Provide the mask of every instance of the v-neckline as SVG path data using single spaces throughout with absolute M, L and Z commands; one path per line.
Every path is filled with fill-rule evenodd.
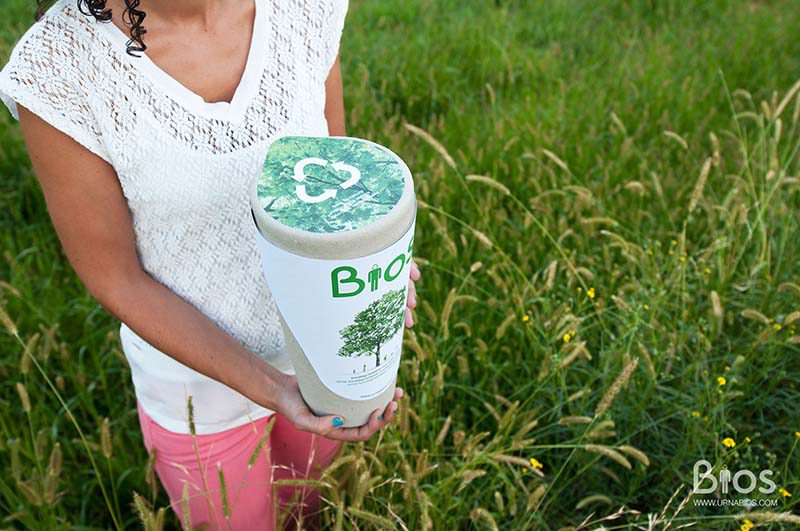
M 143 52 L 137 57 L 130 56 L 125 49 L 129 38 L 114 22 L 98 22 L 115 43 L 123 46 L 121 53 L 132 64 L 152 77 L 152 80 L 179 103 L 196 113 L 225 121 L 236 121 L 242 117 L 257 90 L 261 76 L 267 47 L 265 25 L 265 9 L 262 0 L 254 0 L 255 11 L 252 34 L 244 71 L 230 102 L 207 102 L 199 95 L 162 69 Z

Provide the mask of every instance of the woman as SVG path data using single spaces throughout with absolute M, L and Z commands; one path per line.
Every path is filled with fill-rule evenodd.
M 347 6 L 345 0 L 145 0 L 73 0 L 59 0 L 22 38 L 0 75 L 0 95 L 21 124 L 25 142 L 57 232 L 71 264 L 92 295 L 121 322 L 121 341 L 131 367 L 145 447 L 156 452 L 156 471 L 184 525 L 266 530 L 274 527 L 273 502 L 291 506 L 297 518 L 312 513 L 318 505 L 315 492 L 282 490 L 272 500 L 274 480 L 312 476 L 331 461 L 340 441 L 364 441 L 393 420 L 402 390 L 384 411 L 375 411 L 366 426 L 344 430 L 340 416 L 315 417 L 303 402 L 286 354 L 274 304 L 261 276 L 247 198 L 247 185 L 258 171 L 270 139 L 282 134 L 345 135 L 345 125 L 338 48 Z M 414 325 L 410 310 L 416 303 L 412 281 L 405 325 Z M 272 416 L 276 419 L 267 444 L 258 445 Z M 224 501 L 220 492 L 220 469 L 228 490 Z M 412 266 L 412 279 L 419 279 L 419 270 Z

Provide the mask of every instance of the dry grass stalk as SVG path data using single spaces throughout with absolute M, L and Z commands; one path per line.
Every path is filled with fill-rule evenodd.
M 31 405 L 29 396 L 26 387 L 20 382 L 16 382 L 16 390 L 19 396 L 22 406 L 23 410 L 26 414 L 30 414 L 31 410 Z
M 471 231 L 476 238 L 484 245 L 489 248 L 493 248 L 493 242 L 482 232 L 476 229 L 472 228 Z
M 710 157 L 705 160 L 701 170 L 700 175 L 691 195 L 689 205 L 688 211 L 690 214 L 693 212 L 702 196 L 710 170 L 712 162 L 712 158 Z
M 576 504 L 575 509 L 580 510 L 590 505 L 595 504 L 604 504 L 609 506 L 613 504 L 612 500 L 608 497 L 604 495 L 599 494 L 595 494 L 586 497 L 582 499 Z
M 101 450 L 105 458 L 110 459 L 112 456 L 113 451 L 113 447 L 110 428 L 110 421 L 108 417 L 105 417 L 101 425 L 100 436 Z
M 496 330 L 495 336 L 498 340 L 503 338 L 509 326 L 513 323 L 517 316 L 513 313 L 510 313 L 504 320 Z
M 439 435 L 436 436 L 436 446 L 441 446 L 447 434 L 450 430 L 450 426 L 453 422 L 453 418 L 449 415 L 448 415 L 444 422 L 440 431 L 439 429 Z
M 562 426 L 567 426 L 579 424 L 586 424 L 591 423 L 593 419 L 591 417 L 583 416 L 569 416 L 563 417 L 557 423 Z
M 470 484 L 474 480 L 487 474 L 486 470 L 478 469 L 469 469 L 464 471 L 460 475 L 462 480 L 456 492 L 460 492 Z
M 713 314 L 718 326 L 722 325 L 724 314 L 724 310 L 721 303 L 719 295 L 716 291 L 712 290 L 710 295 L 712 306 L 712 310 Z
M 612 122 L 623 135 L 623 136 L 628 136 L 627 129 L 624 124 L 615 112 L 611 111 L 610 115 Z
M 637 181 L 628 181 L 624 186 L 625 189 L 630 191 L 641 197 L 646 194 L 646 188 L 641 182 Z
M 749 309 L 742 310 L 740 314 L 743 318 L 750 320 L 757 321 L 762 323 L 768 325 L 770 324 L 770 320 L 764 315 L 760 312 L 756 310 L 748 308 Z
M 499 191 L 504 195 L 510 195 L 510 191 L 508 187 L 496 180 L 490 177 L 481 175 L 468 175 L 464 178 L 468 181 L 473 182 L 478 182 L 493 188 Z
M 375 525 L 379 529 L 393 529 L 396 527 L 392 521 L 382 516 L 366 511 L 352 507 L 351 507 L 346 510 L 350 515 L 364 521 Z
M 534 419 L 521 427 L 515 434 L 512 439 L 515 440 L 520 440 L 537 426 L 539 422 L 538 419 Z
M 800 311 L 794 311 L 789 314 L 784 318 L 783 323 L 784 326 L 788 326 L 792 324 L 796 321 L 800 320 Z
M 225 480 L 225 476 L 220 463 L 217 463 L 218 473 L 218 477 L 220 488 L 222 501 L 222 505 L 223 515 L 226 520 L 229 520 L 231 515 L 229 503 L 228 498 L 226 481 Z
M 147 502 L 135 491 L 133 492 L 134 502 L 134 506 L 139 517 L 144 527 L 145 531 L 159 531 L 163 529 L 166 512 L 166 508 L 162 507 L 158 511 L 154 513 Z
M 743 519 L 747 518 L 756 523 L 786 523 L 800 525 L 800 516 L 787 512 L 776 513 L 774 512 L 749 512 L 735 515 L 735 519 Z
M 548 265 L 545 271 L 545 282 L 544 291 L 547 292 L 551 290 L 554 286 L 554 282 L 556 277 L 558 261 L 552 260 Z
M 417 499 L 420 509 L 420 519 L 421 529 L 425 530 L 433 528 L 433 522 L 430 517 L 429 510 L 431 503 L 429 498 L 423 489 L 417 489 Z
M 515 465 L 523 467 L 541 477 L 544 477 L 544 473 L 537 468 L 534 468 L 529 460 L 521 457 L 503 454 L 492 454 L 490 459 L 503 463 Z
M 451 288 L 445 301 L 441 314 L 441 329 L 442 337 L 445 339 L 449 338 L 450 331 L 449 326 L 449 321 L 455 300 L 456 292 L 455 288 Z
M 657 372 L 652 358 L 648 350 L 645 346 L 640 343 L 638 346 L 641 355 L 645 362 L 648 372 L 653 380 L 656 381 L 657 379 Z
M 780 116 L 800 89 L 800 79 L 789 89 L 780 102 L 777 107 L 774 114 L 776 117 Z
M 614 449 L 604 445 L 586 444 L 581 447 L 590 452 L 600 454 L 613 460 L 628 470 L 632 469 L 631 462 L 620 453 Z
M 688 144 L 686 140 L 680 135 L 673 131 L 667 130 L 662 134 L 668 138 L 678 143 L 684 150 L 688 150 Z
M 615 380 L 603 396 L 600 401 L 595 411 L 596 416 L 600 417 L 606 413 L 621 390 L 626 384 L 637 367 L 639 362 L 639 358 L 635 358 L 625 366 L 620 374 Z
M 622 445 L 616 448 L 621 452 L 641 462 L 646 467 L 650 465 L 650 461 L 648 457 L 645 453 L 638 449 L 632 446 L 628 445 Z
M 546 493 L 547 489 L 545 485 L 541 484 L 528 495 L 527 503 L 526 507 L 529 512 L 538 508 L 545 493 Z
M 418 127 L 405 122 L 404 127 L 409 131 L 423 140 L 436 150 L 439 154 L 452 169 L 456 169 L 456 164 L 454 160 L 442 144 L 426 131 Z
M 6 311 L 4 305 L 0 304 L 0 322 L 7 331 L 13 336 L 18 336 L 18 330 L 15 324 Z
M 567 173 L 571 173 L 569 168 L 567 164 L 559 157 L 551 151 L 546 149 L 542 149 L 542 153 L 559 167 Z
M 148 454 L 148 459 L 145 468 L 145 481 L 149 487 L 152 499 L 155 499 L 158 493 L 158 482 L 155 468 L 157 449 L 153 448 Z
M 498 531 L 498 527 L 496 522 L 489 511 L 481 507 L 473 508 L 470 513 L 470 517 L 473 522 L 483 521 L 488 526 L 491 531 Z
M 252 453 L 248 461 L 248 469 L 251 469 L 254 465 L 258 457 L 265 445 L 270 435 L 275 423 L 276 418 L 273 414 L 266 426 L 262 435 Z
M 20 358 L 20 372 L 23 374 L 28 374 L 31 363 L 31 359 L 38 343 L 41 334 L 37 332 L 29 339 L 24 348 Z

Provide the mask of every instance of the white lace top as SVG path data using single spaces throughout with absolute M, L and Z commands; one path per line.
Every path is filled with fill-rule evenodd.
M 283 371 L 291 371 L 275 307 L 261 274 L 248 198 L 248 186 L 259 170 L 271 138 L 283 134 L 327 135 L 324 83 L 337 53 L 347 7 L 347 0 L 257 0 L 252 40 L 244 74 L 231 102 L 208 103 L 160 69 L 144 55 L 137 59 L 126 54 L 127 36 L 112 23 L 101 23 L 79 12 L 76 0 L 60 0 L 23 36 L 0 74 L 0 97 L 17 118 L 16 101 L 114 166 L 131 214 L 139 258 L 147 272 L 205 314 L 243 344 Z M 156 422 L 173 431 L 186 432 L 186 395 L 193 395 L 198 433 L 219 431 L 270 413 L 234 391 L 182 365 L 152 348 L 123 324 L 121 336 L 139 401 L 144 409 Z

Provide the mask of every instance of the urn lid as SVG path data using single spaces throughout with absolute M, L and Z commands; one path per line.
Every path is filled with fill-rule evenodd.
M 405 163 L 389 149 L 367 140 L 348 137 L 323 137 L 283 136 L 270 143 L 262 168 L 251 191 L 251 205 L 256 224 L 263 237 L 288 250 L 309 256 L 344 258 L 348 255 L 364 255 L 390 245 L 405 232 L 413 219 L 416 207 L 411 173 Z M 336 248 L 346 243 L 348 249 Z

